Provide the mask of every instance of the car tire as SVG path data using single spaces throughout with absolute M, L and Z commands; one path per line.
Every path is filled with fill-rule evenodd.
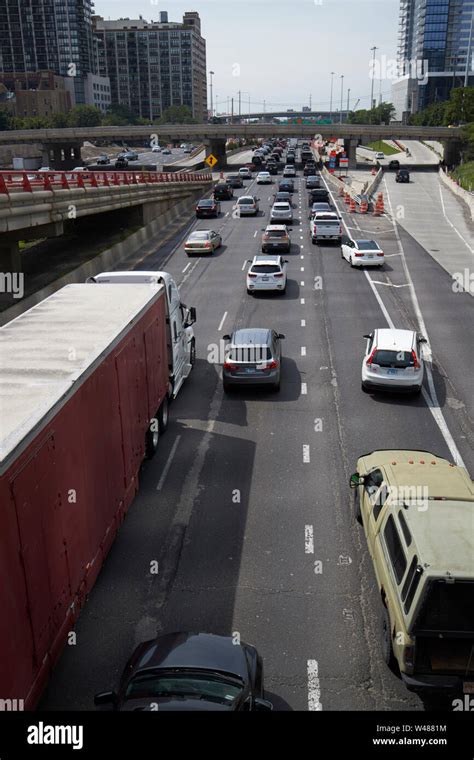
M 420 395 L 422 390 L 422 386 L 418 386 L 413 392 L 414 397 L 415 396 L 419 396 Z
M 158 448 L 160 436 L 159 424 L 159 420 L 153 418 L 147 431 L 145 437 L 145 457 L 148 461 L 153 458 Z M 158 429 L 151 429 L 152 426 Z M 156 424 L 158 420 L 158 426 Z
M 312 237 L 311 240 L 312 244 L 315 245 L 317 244 L 317 240 L 316 239 Z
M 228 383 L 224 381 L 223 384 L 223 389 L 224 393 L 229 394 L 231 391 L 231 385 Z
M 278 382 L 273 384 L 272 387 L 272 392 L 276 393 L 280 391 L 280 379 Z
M 389 613 L 385 605 L 384 604 L 381 619 L 381 644 L 382 654 L 384 661 L 389 668 L 393 670 L 396 662 L 393 650 L 391 635 L 391 629 Z
M 158 412 L 157 419 L 158 417 L 159 430 L 160 434 L 164 433 L 168 427 L 169 411 L 169 401 L 167 396 L 163 400 Z
M 190 356 L 189 360 L 191 367 L 194 367 L 196 360 L 196 348 L 195 339 L 193 339 L 191 343 L 190 350 Z
M 354 489 L 354 502 L 353 507 L 354 511 L 354 515 L 356 522 L 360 525 L 362 525 L 362 516 L 361 512 L 360 501 L 359 488 Z
M 254 291 L 251 290 L 247 288 L 247 294 L 252 295 L 253 295 Z
M 354 268 L 355 266 L 353 262 L 353 260 L 351 256 L 350 258 L 350 264 L 351 268 Z

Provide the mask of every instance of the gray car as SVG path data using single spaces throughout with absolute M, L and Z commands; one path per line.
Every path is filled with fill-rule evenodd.
M 228 392 L 233 385 L 269 385 L 275 392 L 280 390 L 281 362 L 281 341 L 285 336 L 272 329 L 264 328 L 245 328 L 237 330 L 231 335 L 225 335 L 223 339 L 229 341 L 225 351 L 225 357 L 223 365 L 223 389 Z

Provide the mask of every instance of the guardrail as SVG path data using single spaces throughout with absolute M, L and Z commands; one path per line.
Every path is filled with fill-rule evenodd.
M 0 194 L 9 195 L 13 193 L 25 192 L 30 193 L 37 191 L 59 189 L 93 188 L 104 187 L 175 183 L 199 181 L 212 182 L 212 173 L 167 172 L 89 171 L 74 172 L 62 171 L 41 172 L 23 171 L 0 171 Z

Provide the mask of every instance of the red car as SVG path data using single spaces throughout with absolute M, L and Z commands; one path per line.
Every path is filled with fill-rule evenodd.
M 195 210 L 196 214 L 196 218 L 218 217 L 221 209 L 220 202 L 213 198 L 203 199 L 199 200 L 196 206 Z

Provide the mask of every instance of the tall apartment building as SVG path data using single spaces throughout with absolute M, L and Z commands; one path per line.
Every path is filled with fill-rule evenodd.
M 128 105 L 136 115 L 152 120 L 160 117 L 163 111 L 171 105 L 188 105 L 197 121 L 207 121 L 206 43 L 201 34 L 201 24 L 198 12 L 185 12 L 182 22 L 169 22 L 167 12 L 160 12 L 158 21 L 152 21 L 124 19 L 109 21 L 97 16 L 93 18 L 96 41 L 97 69 L 102 76 L 110 78 L 112 102 Z
M 396 120 L 405 120 L 409 114 L 417 112 L 434 102 L 448 99 L 451 88 L 463 86 L 467 72 L 468 85 L 474 84 L 473 56 L 474 50 L 474 0 L 400 0 L 398 44 L 398 71 L 400 78 L 392 85 L 392 100 L 397 111 Z
M 92 20 L 93 0 L 0 0 L 0 73 L 18 73 L 48 70 L 67 78 L 73 102 L 79 104 L 88 103 L 87 94 L 88 78 L 96 77 Z M 101 84 L 109 86 L 107 82 L 101 80 Z

